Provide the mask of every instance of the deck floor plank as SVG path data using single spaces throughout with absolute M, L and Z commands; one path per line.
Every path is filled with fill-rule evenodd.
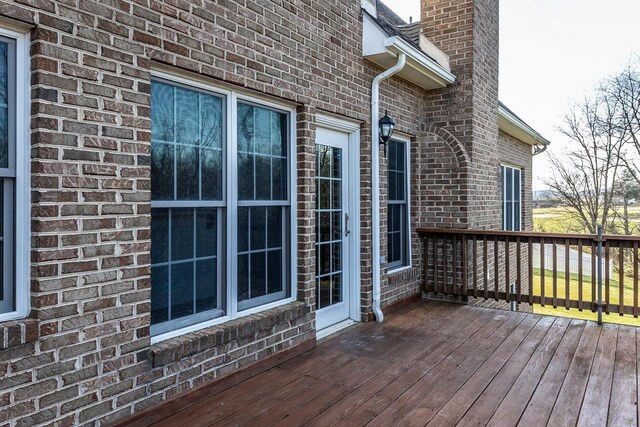
M 613 378 L 616 348 L 618 336 L 618 326 L 609 324 L 605 324 L 602 328 L 596 350 L 592 367 L 577 423 L 577 427 L 596 426 L 601 426 L 606 425 Z
M 401 421 L 424 397 L 437 388 L 443 380 L 448 382 L 467 358 L 472 357 L 474 361 L 482 363 L 504 340 L 506 336 L 514 330 L 524 320 L 525 316 L 511 313 L 511 316 L 498 315 L 465 342 L 432 366 L 428 373 L 398 395 L 394 392 L 384 394 L 395 401 L 371 421 L 371 426 L 391 426 Z M 504 320 L 504 316 L 509 318 Z M 421 413 L 418 417 L 422 417 Z
M 473 376 L 443 407 L 427 425 L 458 425 L 480 398 L 481 402 L 477 408 L 484 408 L 488 410 L 483 417 L 479 414 L 470 414 L 465 422 L 469 424 L 473 421 L 476 425 L 486 423 L 512 385 L 513 381 L 522 370 L 554 323 L 554 319 L 550 317 L 542 317 L 533 328 L 520 345 L 514 347 L 511 355 L 498 366 L 488 366 L 488 369 L 479 369 Z
M 514 330 L 500 336 L 498 340 L 499 345 L 485 360 L 481 352 L 473 353 L 455 370 L 453 374 L 441 382 L 438 387 L 425 396 L 412 411 L 407 414 L 401 423 L 406 426 L 427 424 L 433 426 L 442 425 L 443 421 L 446 425 L 455 425 L 453 418 L 457 421 L 463 413 L 464 405 L 471 405 L 490 381 L 499 371 L 510 357 L 539 321 L 540 317 L 531 315 L 526 317 Z M 433 419 L 439 411 L 444 411 L 444 418 Z M 422 417 L 412 417 L 413 411 L 420 411 Z M 448 414 L 453 412 L 453 417 L 448 417 Z M 447 406 L 449 402 L 453 403 Z
M 620 426 L 637 425 L 637 376 L 636 335 L 635 331 L 630 328 L 620 328 L 618 334 L 613 381 L 614 385 L 611 390 L 611 397 L 609 403 L 609 408 L 608 425 L 615 426 Z
M 570 364 L 573 359 L 577 347 L 586 325 L 587 321 L 577 320 L 573 319 L 556 352 L 540 381 L 525 411 L 522 416 L 518 425 L 525 426 L 541 426 L 546 424 L 551 413 L 556 399 L 560 391 Z
M 548 424 L 552 426 L 575 426 L 577 422 L 594 360 L 594 358 L 601 329 L 596 323 L 588 322 L 585 326 L 582 336 L 570 365 L 563 384 L 555 403 L 549 419 Z
M 612 325 L 599 326 L 589 322 L 438 302 L 416 302 L 393 312 L 380 324 L 372 322 L 360 325 L 319 343 L 317 347 L 289 359 L 284 357 L 273 364 L 207 385 L 159 405 L 133 417 L 130 425 L 124 420 L 117 425 L 180 427 L 185 426 L 278 426 L 282 427 L 343 425 L 348 426 L 439 426 L 592 425 L 637 425 L 640 369 L 640 330 L 632 327 Z

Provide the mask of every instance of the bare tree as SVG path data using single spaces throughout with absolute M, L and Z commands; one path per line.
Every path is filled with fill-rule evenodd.
M 601 89 L 610 100 L 618 105 L 617 114 L 615 118 L 619 133 L 624 135 L 628 149 L 621 153 L 625 165 L 636 182 L 640 183 L 640 142 L 640 61 L 635 61 L 626 66 L 622 72 L 605 81 Z
M 606 228 L 611 218 L 614 192 L 613 188 L 621 169 L 622 159 L 621 155 L 627 135 L 616 120 L 619 116 L 620 104 L 599 90 L 594 96 L 572 106 L 564 118 L 564 124 L 558 129 L 570 140 L 567 155 L 560 157 L 552 157 L 553 177 L 545 181 L 560 203 L 566 207 L 589 233 L 596 234 L 598 224 L 604 224 Z
M 637 234 L 639 225 L 631 220 L 629 212 L 629 206 L 632 200 L 637 200 L 640 196 L 640 185 L 636 180 L 630 170 L 625 169 L 618 180 L 615 184 L 614 189 L 616 199 L 614 210 L 614 214 L 620 221 L 625 235 Z

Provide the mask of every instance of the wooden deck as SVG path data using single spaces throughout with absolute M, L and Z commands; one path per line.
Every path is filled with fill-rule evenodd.
M 188 396 L 153 408 L 153 416 L 135 420 L 136 425 L 146 425 L 153 420 L 157 426 L 296 426 L 300 425 L 319 426 L 345 425 L 350 426 L 446 426 L 450 425 L 533 426 L 589 425 L 638 426 L 638 328 L 613 325 L 598 326 L 591 322 L 441 303 L 419 302 L 392 313 L 383 324 L 369 323 L 358 326 L 320 344 L 316 348 L 235 385 L 215 389 L 199 400 Z

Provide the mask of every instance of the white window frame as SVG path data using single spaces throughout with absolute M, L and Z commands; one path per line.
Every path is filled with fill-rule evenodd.
M 500 171 L 502 191 L 502 229 L 505 231 L 522 231 L 523 226 L 522 221 L 522 217 L 523 205 L 522 200 L 523 188 L 522 177 L 524 172 L 523 168 L 508 164 L 500 164 Z M 508 168 L 512 171 L 512 180 L 511 184 L 512 196 L 511 222 L 512 226 L 511 229 L 507 229 L 507 217 L 506 213 L 507 201 L 507 187 L 506 172 Z M 514 185 L 516 181 L 515 176 L 518 171 L 519 181 L 519 187 L 520 191 L 518 195 L 519 209 L 518 216 L 516 217 L 514 208 L 516 194 Z M 515 229 L 516 218 L 518 218 L 519 230 Z
M 15 162 L 14 223 L 13 235 L 15 252 L 13 264 L 14 274 L 13 284 L 15 306 L 13 311 L 0 313 L 0 322 L 14 320 L 27 317 L 30 311 L 30 254 L 30 162 L 30 59 L 29 55 L 30 33 L 18 32 L 0 27 L 0 36 L 15 40 L 16 54 L 15 58 L 16 70 L 15 83 L 16 87 L 15 112 L 15 144 L 14 149 Z
M 388 271 L 391 273 L 396 273 L 408 269 L 412 267 L 412 252 L 411 229 L 411 195 L 410 191 L 411 173 L 410 167 L 411 163 L 410 154 L 410 138 L 400 134 L 395 133 L 391 140 L 395 140 L 405 144 L 405 187 L 406 209 L 405 215 L 406 227 L 406 258 L 405 262 L 395 265 L 389 267 Z M 387 226 L 388 228 L 389 216 L 389 209 L 387 209 Z M 389 245 L 389 242 L 387 242 L 387 249 Z
M 224 96 L 226 112 L 226 144 L 224 148 L 225 170 L 224 190 L 226 206 L 226 240 L 223 245 L 223 256 L 226 280 L 221 286 L 226 286 L 226 315 L 182 328 L 151 336 L 152 344 L 223 323 L 290 303 L 296 300 L 297 294 L 297 171 L 296 163 L 297 157 L 296 111 L 295 107 L 291 107 L 255 96 L 225 89 L 209 83 L 166 71 L 152 70 L 152 79 L 160 79 L 169 83 L 174 83 Z M 280 300 L 243 310 L 237 309 L 238 282 L 235 273 L 237 266 L 238 201 L 237 150 L 237 102 L 246 102 L 287 114 L 289 120 L 288 137 L 288 175 L 287 179 L 289 204 L 289 224 L 287 245 L 288 255 L 287 264 L 282 266 L 289 274 L 290 296 Z

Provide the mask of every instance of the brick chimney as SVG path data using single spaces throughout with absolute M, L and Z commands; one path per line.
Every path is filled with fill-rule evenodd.
M 498 157 L 498 124 L 499 0 L 421 0 L 421 22 L 423 34 L 450 57 L 451 68 L 457 79 L 454 85 L 431 93 L 427 101 L 427 121 L 445 128 L 459 139 L 465 146 L 472 160 L 469 188 L 470 211 L 475 213 L 469 219 L 469 228 L 501 228 Z

